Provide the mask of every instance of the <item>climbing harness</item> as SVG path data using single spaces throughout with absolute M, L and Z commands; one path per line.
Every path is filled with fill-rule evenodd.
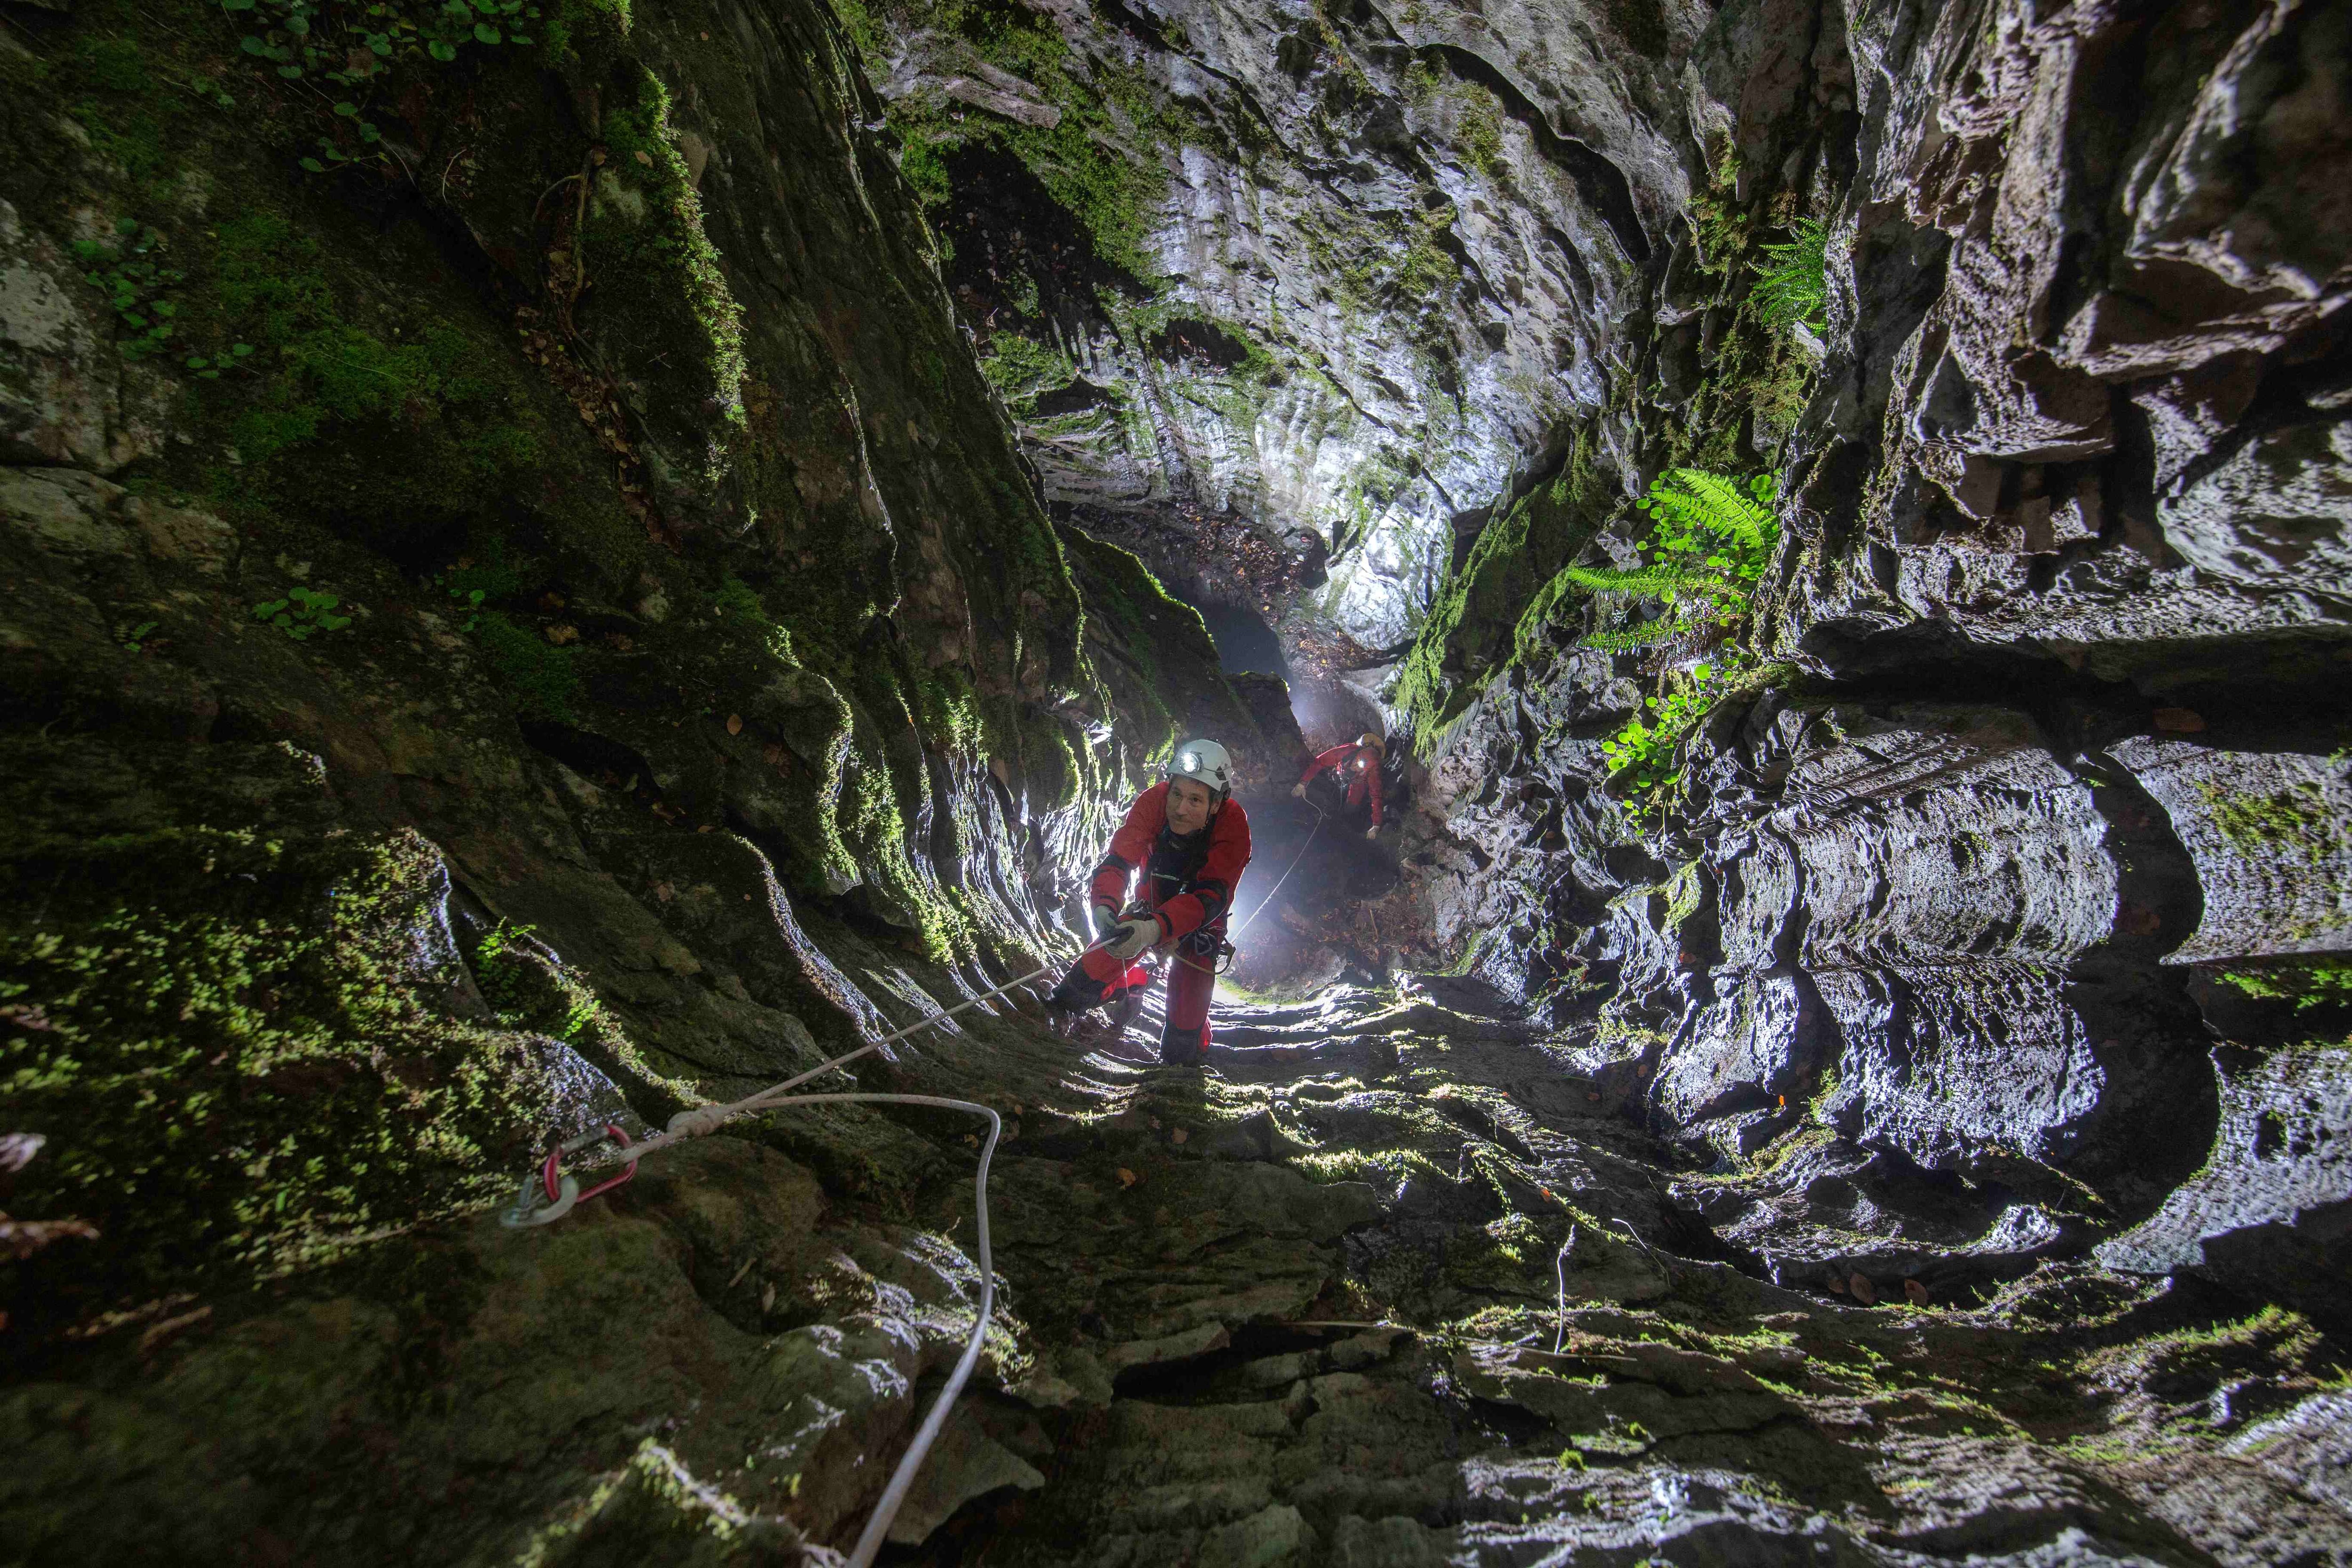
M 1317 837 L 1328 816 L 1308 800 L 1307 805 L 1316 811 L 1318 820 L 1274 887 L 1249 917 L 1222 939 L 1220 946 L 1220 966 L 1214 969 L 1194 963 L 1171 950 L 1171 955 L 1175 961 L 1213 974 L 1223 974 L 1237 952 L 1233 942 L 1269 909 L 1281 889 Z

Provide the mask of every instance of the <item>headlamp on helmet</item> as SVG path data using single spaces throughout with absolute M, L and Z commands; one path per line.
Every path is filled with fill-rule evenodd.
M 1220 801 L 1230 797 L 1234 774 L 1232 757 L 1221 744 L 1206 738 L 1182 742 L 1172 753 L 1164 776 L 1171 782 L 1180 778 L 1190 779 L 1207 786 Z

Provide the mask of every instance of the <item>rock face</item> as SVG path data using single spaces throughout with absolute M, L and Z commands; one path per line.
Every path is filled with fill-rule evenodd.
M 1147 7 L 859 5 L 860 41 L 951 255 L 947 273 L 1053 499 L 1104 519 L 1182 537 L 1204 517 L 1234 513 L 1296 557 L 1328 558 L 1326 580 L 1281 595 L 1294 634 L 1317 626 L 1392 654 L 1412 637 L 1465 530 L 1564 416 L 1604 403 L 1642 274 L 1690 190 L 1688 66 L 1703 18 L 1676 9 L 1554 3 L 1474 10 L 1367 5 L 1304 11 L 1185 0 Z
M 1835 660 L 1909 631 L 1967 647 L 2028 649 L 2153 689 L 2195 681 L 2207 647 L 2235 648 L 2261 637 L 2340 637 L 2346 616 L 2341 377 L 2347 256 L 2334 205 L 2349 160 L 2338 17 L 2325 8 L 2239 13 L 1998 10 L 1983 23 L 1898 5 L 1856 14 L 1851 26 L 1864 128 L 1841 225 L 1851 237 L 1850 314 L 1832 318 L 1852 344 L 1825 374 L 1826 415 L 1803 510 L 1835 523 L 1791 558 L 1782 635 Z M 1923 310 L 1869 310 L 1898 291 Z
M 646 1132 L 853 1051 L 1077 952 L 1072 899 L 1122 801 L 1181 734 L 1227 738 L 1261 837 L 1241 979 L 1298 993 L 1226 1004 L 1205 1074 L 1145 1063 L 1157 1011 L 1072 1046 L 1020 986 L 807 1085 L 984 1102 L 1004 1124 L 986 1189 L 998 1303 L 976 1377 L 890 1531 L 907 1561 L 1269 1565 L 1692 1562 L 2345 1564 L 2346 844 L 2342 737 L 2341 16 L 2329 12 L 1726 5 L 743 7 L 218 7 L 17 6 L 0 42 L 0 1080 L 3 1538 L 30 1563 L 839 1563 L 975 1321 L 982 1265 L 969 1111 L 829 1100 L 730 1122 L 540 1230 L 498 1221 L 557 1141 Z M 1630 561 L 1639 484 L 1673 464 L 1785 469 L 1781 548 L 1740 633 L 1757 648 L 1676 748 L 1670 795 L 1633 800 L 1603 749 L 1662 678 L 1593 647 L 1578 562 Z M 1349 722 L 1380 700 L 1419 744 L 1389 844 L 1311 843 L 1283 796 L 1304 747 L 1285 692 L 1221 677 L 1204 623 L 1146 564 L 1270 619 Z M 1774 329 L 1753 305 L 1753 266 L 1807 215 L 1832 233 L 1824 335 Z M 1267 897 L 1297 842 L 1302 890 Z
M 1489 936 L 1473 956 L 1488 979 L 1591 1038 L 1583 1059 L 1643 1084 L 1647 1116 L 1717 1163 L 1682 1192 L 1774 1279 L 1827 1286 L 1853 1271 L 1985 1279 L 2147 1223 L 2173 1237 L 2233 1202 L 2176 1186 L 2201 1160 L 2274 1192 L 2250 1144 L 2242 1064 L 2218 1082 L 2208 1057 L 2217 1034 L 2259 1052 L 2328 1037 L 2343 955 L 2341 701 L 2346 574 L 2331 561 L 2347 469 L 2333 446 L 2346 274 L 2327 203 L 2285 194 L 2347 156 L 2336 61 L 2338 18 L 2309 12 L 1938 11 L 1896 5 L 1784 27 L 1819 40 L 1809 67 L 1819 91 L 1851 83 L 1850 118 L 1810 110 L 1785 43 L 1758 40 L 1759 11 L 1727 10 L 1713 35 L 1738 85 L 1728 188 L 1698 193 L 1678 245 L 1732 242 L 1792 202 L 1828 228 L 1827 323 L 1817 377 L 1787 426 L 1690 403 L 1680 424 L 1641 406 L 1579 426 L 1558 477 L 1511 500 L 1444 589 L 1393 698 L 1418 725 L 1449 847 L 1428 856 L 1440 929 Z M 1781 467 L 1784 542 L 1747 637 L 1766 658 L 1682 744 L 1664 815 L 1634 816 L 1597 742 L 1642 708 L 1632 663 L 1574 648 L 1585 596 L 1559 570 L 1640 533 L 1615 478 L 1643 479 L 1694 450 L 1725 468 Z M 1727 294 L 1707 305 L 1679 253 L 1652 275 L 1645 363 L 1671 386 L 1750 374 Z M 2108 1243 L 2105 1257 L 2187 1267 L 2191 1242 Z M 2222 165 L 2255 144 L 2297 148 L 2297 169 Z M 2236 1277 L 2250 1293 L 2320 1299 L 2256 1270 Z M 2247 1197 L 2248 1214 L 2300 1212 L 2288 1199 Z M 1679 335 L 1693 303 L 1707 312 L 1697 345 Z

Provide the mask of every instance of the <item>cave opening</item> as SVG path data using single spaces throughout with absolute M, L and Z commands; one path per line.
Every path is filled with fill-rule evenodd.
M 1201 614 L 1225 674 L 1268 674 L 1288 681 L 1291 668 L 1276 631 L 1260 614 L 1247 607 L 1195 593 L 1191 595 L 1171 585 L 1171 595 Z

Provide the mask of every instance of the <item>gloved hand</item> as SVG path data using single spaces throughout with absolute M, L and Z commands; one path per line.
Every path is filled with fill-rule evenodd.
M 1094 904 L 1091 910 L 1091 918 L 1094 933 L 1098 940 L 1109 937 L 1119 926 L 1119 918 L 1116 907 L 1108 904 Z
M 1377 825 L 1367 827 L 1365 834 L 1366 839 L 1376 839 L 1380 830 Z
M 1307 784 L 1303 782 L 1295 785 L 1291 793 L 1294 798 L 1305 800 L 1307 793 Z
M 1120 923 L 1104 949 L 1113 957 L 1122 962 L 1131 961 L 1158 942 L 1160 934 L 1160 924 L 1155 917 L 1144 916 Z

